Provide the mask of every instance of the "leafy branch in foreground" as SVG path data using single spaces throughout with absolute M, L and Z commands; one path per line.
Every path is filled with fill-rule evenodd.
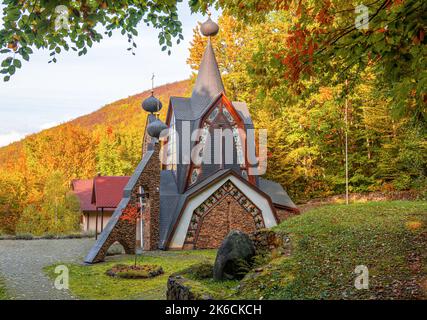
M 69 1 L 17 0 L 3 0 L 3 24 L 0 33 L 0 52 L 4 57 L 1 63 L 0 73 L 4 75 L 4 81 L 8 81 L 13 74 L 22 66 L 22 60 L 29 61 L 34 48 L 49 50 L 51 59 L 48 63 L 57 61 L 57 55 L 64 51 L 71 49 L 77 52 L 79 56 L 86 54 L 94 42 L 99 42 L 106 36 L 111 37 L 114 30 L 120 30 L 122 35 L 128 37 L 129 46 L 128 50 L 135 54 L 133 50 L 137 47 L 133 37 L 138 36 L 137 26 L 141 21 L 159 30 L 158 37 L 163 52 L 172 47 L 172 39 L 177 38 L 177 45 L 183 39 L 181 23 L 178 19 L 177 4 L 183 0 L 153 0 L 149 1 L 137 0 L 114 1 L 110 0 L 73 0 Z

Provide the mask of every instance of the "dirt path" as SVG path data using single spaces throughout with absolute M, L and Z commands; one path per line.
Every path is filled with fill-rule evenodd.
M 60 299 L 74 299 L 68 291 L 58 290 L 54 288 L 53 281 L 46 276 L 43 271 L 43 267 L 59 262 L 82 262 L 84 256 L 88 251 L 95 241 L 92 239 L 65 239 L 63 240 L 0 240 L 0 273 L 3 278 L 8 291 L 8 295 L 13 299 L 57 300 Z

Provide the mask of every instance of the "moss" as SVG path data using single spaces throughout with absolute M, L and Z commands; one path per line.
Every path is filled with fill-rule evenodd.
M 111 269 L 107 270 L 106 274 L 110 276 L 122 278 L 133 279 L 138 279 L 151 278 L 163 274 L 164 272 L 162 267 L 158 265 L 151 265 L 147 264 L 139 265 L 134 265 L 116 264 Z
M 209 262 L 204 262 L 193 265 L 179 273 L 181 275 L 197 280 L 207 279 L 213 277 L 213 264 Z
M 175 273 L 183 277 L 182 281 L 191 288 L 191 290 L 197 299 L 201 299 L 205 296 L 211 297 L 214 299 L 231 299 L 235 296 L 239 284 L 239 280 L 217 281 L 213 280 L 213 263 L 209 262 L 203 262 L 191 266 L 179 272 Z

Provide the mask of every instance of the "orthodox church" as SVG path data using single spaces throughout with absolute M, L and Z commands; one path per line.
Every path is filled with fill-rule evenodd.
M 292 215 L 300 212 L 280 184 L 260 177 L 257 171 L 259 164 L 251 160 L 250 150 L 255 150 L 255 137 L 251 132 L 254 128 L 248 108 L 244 102 L 231 102 L 226 95 L 210 38 L 218 34 L 219 26 L 209 18 L 201 26 L 200 31 L 208 40 L 191 97 L 170 97 L 165 124 L 157 118 L 163 104 L 153 94 L 142 103 L 142 108 L 148 113 L 146 129 L 143 140 L 142 159 L 124 188 L 122 199 L 85 259 L 85 263 L 96 263 L 104 260 L 108 248 L 115 242 L 119 242 L 127 253 L 134 253 L 138 247 L 143 250 L 180 250 L 217 248 L 230 230 L 240 230 L 249 233 L 261 228 L 270 228 Z M 136 208 L 141 213 L 136 225 L 122 217 L 128 208 Z

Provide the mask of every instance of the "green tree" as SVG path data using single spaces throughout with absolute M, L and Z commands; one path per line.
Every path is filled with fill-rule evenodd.
M 3 19 L 3 25 L 0 31 L 0 53 L 5 55 L 1 67 L 1 73 L 5 74 L 4 81 L 8 80 L 22 64 L 21 59 L 28 61 L 34 47 L 38 49 L 49 49 L 51 58 L 50 62 L 57 62 L 57 57 L 62 51 L 75 50 L 79 56 L 86 54 L 94 42 L 100 42 L 106 36 L 111 37 L 114 30 L 119 30 L 123 36 L 128 38 L 129 46 L 128 50 L 133 52 L 136 47 L 134 37 L 138 35 L 136 28 L 138 24 L 142 22 L 159 30 L 158 37 L 162 50 L 172 47 L 172 39 L 177 38 L 178 45 L 183 38 L 181 23 L 178 19 L 177 4 L 180 0 L 172 0 L 168 1 L 158 0 L 149 1 L 133 0 L 120 1 L 102 0 L 41 1 L 4 0 Z M 65 11 L 68 27 L 58 28 L 56 21 L 61 21 L 61 15 L 56 6 L 65 5 Z

